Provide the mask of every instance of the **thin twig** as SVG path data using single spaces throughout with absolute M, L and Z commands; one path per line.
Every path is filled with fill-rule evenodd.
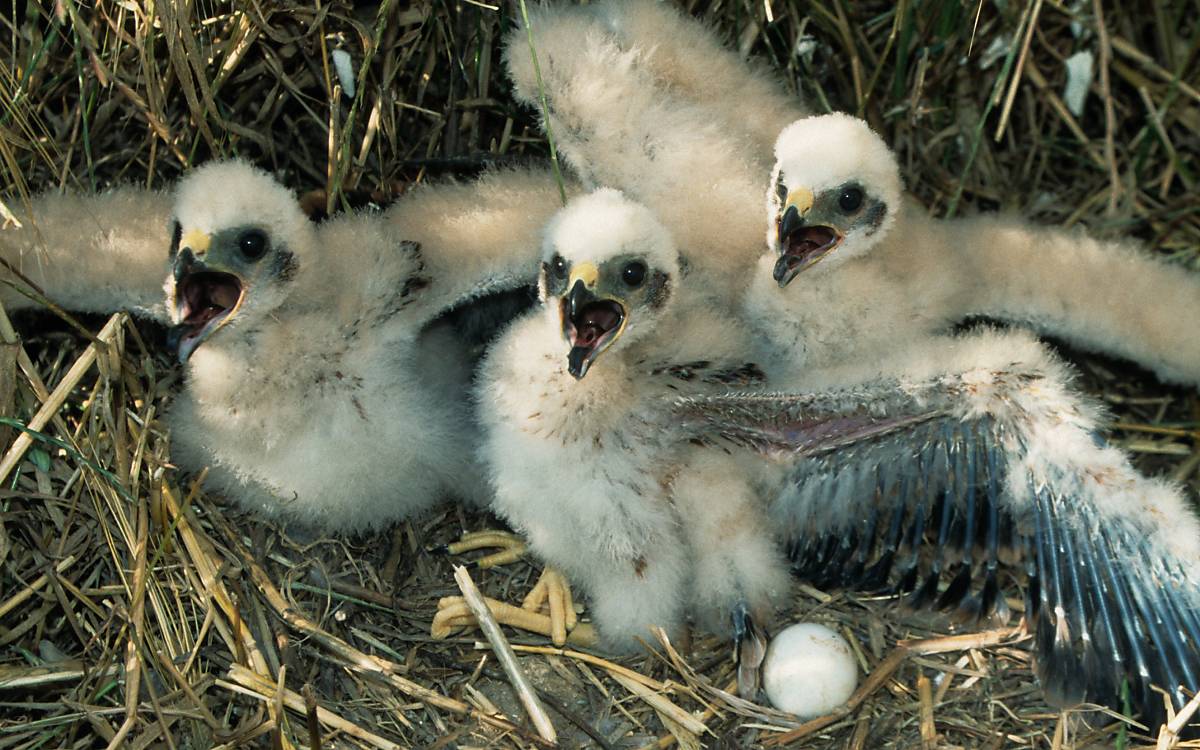
M 523 24 L 526 30 L 531 59 L 539 92 L 539 102 L 553 171 L 558 188 L 561 202 L 565 205 L 567 200 L 565 184 L 557 155 L 557 151 L 549 114 L 549 107 L 534 41 L 532 28 L 530 23 L 525 0 L 518 0 Z
M 398 675 L 404 667 L 376 656 L 365 654 L 324 630 L 292 606 L 277 589 L 269 576 L 241 541 L 236 532 L 220 514 L 214 510 L 212 517 L 224 535 L 225 541 L 233 550 L 268 603 L 288 626 L 304 634 L 343 660 L 346 666 L 358 672 L 372 676 L 404 694 L 456 714 L 471 716 L 496 728 L 529 736 L 527 732 L 505 719 L 478 711 L 468 704 L 441 694 Z M 539 737 L 532 737 L 540 744 L 550 745 Z
M 35 593 L 49 583 L 49 575 L 44 573 L 27 586 L 0 605 L 0 619 L 26 601 Z M 78 558 L 75 554 L 71 554 L 56 564 L 54 569 L 56 573 L 61 573 L 75 563 Z
M 402 750 L 403 746 L 369 731 L 325 708 L 316 705 L 314 697 L 311 703 L 311 714 L 309 700 L 312 695 L 311 687 L 306 685 L 303 696 L 287 689 L 279 690 L 277 685 L 264 680 L 262 676 L 236 663 L 230 666 L 227 676 L 229 682 L 218 680 L 216 685 L 231 690 L 242 687 L 241 693 L 255 698 L 268 705 L 279 700 L 288 709 L 301 715 L 315 715 L 317 721 L 332 729 L 346 734 L 383 750 Z M 310 723 L 308 729 L 310 740 L 316 730 L 317 744 L 315 750 L 319 750 L 319 730 Z
M 454 568 L 454 577 L 457 584 L 485 636 L 488 640 L 498 660 L 540 736 L 550 743 L 557 743 L 557 733 L 545 710 L 517 661 L 515 654 L 465 567 L 457 564 Z
M 1107 213 L 1110 217 L 1116 214 L 1118 202 L 1121 192 L 1120 176 L 1116 161 L 1115 138 L 1116 121 L 1110 79 L 1110 69 L 1112 49 L 1105 23 L 1103 9 L 1100 0 L 1092 0 L 1099 45 L 1099 62 L 1100 82 L 1105 114 L 1105 130 L 1104 153 L 1109 172 L 1110 182 L 1110 189 Z
M 90 344 L 74 363 L 28 424 L 30 430 L 41 431 L 62 406 L 65 401 L 97 359 L 100 346 L 105 346 L 113 342 L 128 316 L 124 313 L 117 313 L 110 318 L 97 336 L 97 341 Z M 0 461 L 0 483 L 4 482 L 19 463 L 33 443 L 33 437 L 23 431 L 16 439 Z
M 1024 68 L 1035 28 L 1042 8 L 1043 0 L 1034 0 L 1034 5 L 1025 29 L 1024 38 L 1016 65 L 1011 74 L 1011 81 L 994 137 L 995 141 L 999 142 L 1003 136 L 1022 76 L 1022 72 Z

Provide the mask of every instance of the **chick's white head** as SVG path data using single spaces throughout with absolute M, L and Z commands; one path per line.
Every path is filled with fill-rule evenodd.
M 546 229 L 539 289 L 548 314 L 559 316 L 564 339 L 568 345 L 568 370 L 576 379 L 582 378 L 602 353 L 627 347 L 652 330 L 667 308 L 671 298 L 673 281 L 679 277 L 679 257 L 670 233 L 647 208 L 610 189 L 601 189 L 573 200 L 550 221 Z
M 296 275 L 316 251 L 315 230 L 292 193 L 266 173 L 242 161 L 211 162 L 189 173 L 177 187 L 173 212 L 172 243 L 170 251 L 171 273 L 165 284 L 173 326 L 171 336 L 181 362 L 186 361 L 198 347 L 223 330 L 267 315 L 287 298 Z
M 838 113 L 798 120 L 781 131 L 775 146 L 776 161 L 767 195 L 768 223 L 767 247 L 779 256 L 773 275 L 781 287 L 822 260 L 826 270 L 868 252 L 886 233 L 899 207 L 903 188 L 896 159 L 882 139 L 861 120 Z

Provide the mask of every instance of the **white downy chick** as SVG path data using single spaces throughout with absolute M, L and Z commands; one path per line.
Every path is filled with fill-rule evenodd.
M 672 442 L 671 403 L 676 394 L 714 392 L 757 381 L 759 372 L 738 356 L 747 342 L 724 307 L 691 293 L 670 233 L 646 208 L 611 190 L 599 190 L 571 202 L 546 228 L 541 280 L 542 306 L 509 328 L 481 366 L 479 393 L 481 419 L 487 432 L 483 452 L 495 487 L 494 508 L 528 538 L 532 551 L 564 572 L 591 597 L 593 619 L 603 642 L 611 648 L 629 649 L 656 624 L 676 635 L 695 597 L 697 541 L 711 532 L 701 528 L 723 513 L 696 516 L 673 501 L 673 492 L 690 472 L 715 472 L 718 466 L 688 456 L 689 445 Z
M 741 294 L 752 277 L 761 284 L 764 277 L 747 273 L 758 254 L 753 237 L 761 234 L 761 187 L 773 163 L 771 147 L 781 131 L 804 107 L 720 42 L 698 22 L 655 0 L 601 0 L 585 7 L 561 7 L 531 12 L 531 27 L 541 63 L 549 121 L 564 158 L 587 184 L 620 188 L 669 224 L 680 248 L 705 247 L 690 259 L 706 270 L 713 294 Z M 827 293 L 821 307 L 832 305 L 828 321 L 814 313 L 812 321 L 826 325 L 808 342 L 831 358 L 853 357 L 864 332 L 885 338 L 895 325 L 879 329 L 875 309 L 896 316 L 900 329 L 911 316 L 918 326 L 948 327 L 970 316 L 982 315 L 1026 325 L 1084 348 L 1132 359 L 1172 382 L 1200 384 L 1200 337 L 1191 335 L 1190 322 L 1200 316 L 1200 278 L 1152 258 L 1133 241 L 1097 240 L 1080 231 L 1036 226 L 1017 217 L 991 216 L 936 222 L 913 202 L 889 207 L 904 220 L 894 233 L 887 283 L 876 290 L 869 279 L 848 298 Z M 523 28 L 508 39 L 505 59 L 519 99 L 540 110 L 540 94 Z M 855 153 L 826 153 L 819 122 L 797 141 L 812 143 L 812 157 L 824 165 L 855 158 Z M 858 309 L 866 309 L 869 319 L 856 319 Z
M 821 584 L 884 588 L 907 594 L 912 605 L 935 603 L 974 616 L 1002 608 L 996 570 L 1006 551 L 1015 549 L 1033 577 L 1030 612 L 1036 614 L 1040 673 L 1050 699 L 1067 706 L 1088 697 L 1115 705 L 1123 673 L 1140 692 L 1138 706 L 1152 711 L 1151 684 L 1167 688 L 1180 705 L 1200 674 L 1200 652 L 1180 636 L 1200 620 L 1200 582 L 1192 573 L 1200 559 L 1200 527 L 1178 488 L 1140 476 L 1119 451 L 1101 444 L 1098 415 L 1071 387 L 1071 373 L 1026 332 L 950 335 L 928 296 L 905 301 L 903 292 L 914 287 L 898 268 L 923 268 L 930 255 L 904 231 L 908 214 L 894 215 L 901 188 L 896 163 L 884 144 L 862 122 L 840 115 L 802 121 L 782 133 L 777 153 L 780 162 L 768 194 L 771 247 L 747 300 L 750 318 L 763 332 L 763 348 L 774 356 L 774 371 L 794 394 L 737 397 L 708 404 L 715 424 L 731 417 L 744 441 L 785 457 L 789 481 L 772 506 L 786 529 L 797 568 Z M 851 347 L 839 342 L 849 325 L 861 325 Z M 921 572 L 920 547 L 932 550 L 932 569 Z M 1148 633 L 1153 649 L 1137 642 Z M 903 547 L 910 560 L 896 564 Z M 1164 586 L 1177 598 L 1161 599 Z M 1115 671 L 1098 666 L 1115 660 Z
M 468 395 L 477 343 L 465 340 L 444 316 L 488 294 L 532 285 L 539 225 L 558 207 L 557 188 L 547 172 L 504 171 L 470 183 L 420 187 L 382 213 L 343 214 L 316 225 L 303 216 L 293 195 L 265 173 L 238 161 L 207 164 L 184 177 L 169 204 L 159 194 L 127 189 L 104 195 L 43 200 L 37 217 L 43 243 L 31 237 L 32 227 L 0 234 L 6 257 L 21 258 L 27 242 L 45 254 L 23 253 L 33 279 L 45 283 L 46 296 L 68 309 L 107 310 L 130 308 L 168 322 L 187 376 L 168 416 L 173 436 L 172 459 L 185 470 L 210 468 L 209 485 L 248 508 L 322 530 L 352 532 L 380 527 L 422 511 L 445 497 L 485 503 L 488 489 L 476 461 L 478 432 Z M 95 215 L 99 223 L 80 222 L 73 233 L 66 220 Z M 157 299 L 153 298 L 149 278 L 157 278 Z
M 747 302 L 754 324 L 767 333 L 788 377 L 804 378 L 804 371 L 882 354 L 948 331 L 969 315 L 987 315 L 1028 325 L 1060 336 L 1078 346 L 1124 356 L 1148 366 L 1166 380 L 1200 383 L 1200 340 L 1185 322 L 1187 310 L 1200 305 L 1200 279 L 1156 262 L 1127 245 L 1095 242 L 1081 233 L 1032 228 L 1016 220 L 985 218 L 937 221 L 903 194 L 898 164 L 884 142 L 862 121 L 837 113 L 797 121 L 781 132 L 776 147 L 777 162 L 767 196 L 768 250 L 761 258 Z

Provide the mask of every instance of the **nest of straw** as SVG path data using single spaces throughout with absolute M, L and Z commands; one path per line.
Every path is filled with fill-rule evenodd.
M 67 323 L 47 314 L 0 325 L 0 409 L 9 474 L 0 495 L 0 747 L 373 747 L 534 746 L 541 744 L 494 659 L 472 633 L 436 642 L 427 633 L 439 597 L 457 593 L 449 560 L 423 550 L 496 522 L 452 506 L 373 539 L 308 538 L 232 510 L 170 464 L 170 438 L 159 421 L 181 377 L 161 348 L 161 332 L 120 315 Z M 0 1 L 0 170 L 9 202 L 52 188 L 93 190 L 118 181 L 165 186 L 193 163 L 233 153 L 252 159 L 332 211 L 350 190 L 394 192 L 440 171 L 468 175 L 490 161 L 541 157 L 547 152 L 531 113 L 514 106 L 501 72 L 498 44 L 516 9 L 479 3 L 271 3 L 26 2 Z M 1200 28 L 1194 3 L 1154 3 L 1134 9 L 1106 2 L 751 2 L 694 0 L 686 6 L 744 54 L 765 58 L 816 110 L 837 109 L 865 115 L 900 153 L 908 186 L 939 216 L 1003 207 L 1047 224 L 1085 224 L 1098 235 L 1135 235 L 1185 269 L 1200 267 L 1200 217 L 1194 198 L 1200 125 Z M 826 623 L 846 635 L 874 689 L 857 710 L 801 730 L 812 747 L 1136 747 L 1155 736 L 1101 714 L 1063 715 L 1045 706 L 1033 680 L 1028 652 L 1009 630 L 956 634 L 944 621 L 899 613 L 888 602 L 806 588 L 796 597 L 794 618 Z M 748 747 L 778 743 L 796 723 L 723 693 L 734 677 L 726 642 L 698 637 L 686 644 L 654 643 L 646 655 L 613 661 L 509 634 L 566 747 Z M 1115 417 L 1108 437 L 1134 454 L 1140 469 L 1196 486 L 1198 415 L 1195 393 L 1160 385 L 1130 364 L 1068 354 Z M 472 573 L 487 595 L 511 602 L 529 590 L 538 571 L 525 562 Z M 1068 107 L 1066 59 L 1085 50 L 1095 56 L 1081 110 Z M 352 93 L 336 73 L 334 55 L 347 54 L 355 72 Z

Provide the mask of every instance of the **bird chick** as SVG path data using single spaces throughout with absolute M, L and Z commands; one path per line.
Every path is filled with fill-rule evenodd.
M 1082 348 L 1110 352 L 1143 363 L 1167 380 L 1200 383 L 1200 341 L 1177 316 L 1200 302 L 1200 279 L 1151 260 L 1128 245 L 1095 242 L 1084 234 L 1030 228 L 1015 220 L 985 218 L 937 221 L 904 195 L 897 161 L 885 144 L 864 122 L 839 113 L 797 121 L 781 132 L 776 145 L 776 162 L 767 196 L 768 250 L 760 259 L 749 298 L 751 316 L 783 358 L 775 362 L 797 377 L 803 368 L 824 367 L 905 347 L 929 336 L 944 333 L 969 315 L 986 315 L 1057 335 Z M 1150 306 L 1140 303 L 1148 293 L 1158 304 Z
M 999 564 L 1014 549 L 1031 574 L 1029 612 L 1038 638 L 1039 672 L 1050 700 L 1068 706 L 1088 698 L 1115 705 L 1122 678 L 1140 690 L 1139 707 L 1153 709 L 1151 685 L 1161 685 L 1180 705 L 1200 674 L 1200 652 L 1181 634 L 1200 622 L 1200 583 L 1192 573 L 1200 559 L 1200 528 L 1178 488 L 1139 476 L 1123 454 L 1098 439 L 1100 415 L 1071 386 L 1071 373 L 1027 332 L 951 335 L 937 308 L 938 281 L 912 278 L 948 249 L 930 254 L 920 227 L 909 227 L 910 214 L 893 209 L 902 197 L 896 160 L 862 122 L 842 116 L 810 119 L 783 131 L 777 151 L 779 165 L 767 196 L 772 252 L 762 261 L 747 306 L 780 377 L 794 394 L 740 397 L 708 406 L 746 442 L 785 457 L 789 479 L 772 504 L 772 514 L 786 533 L 797 569 L 824 584 L 891 589 L 914 605 L 935 603 L 974 616 L 1004 608 L 996 578 Z M 934 291 L 913 301 L 904 295 L 923 282 Z M 922 569 L 926 546 L 934 563 Z
M 693 295 L 670 233 L 648 209 L 611 190 L 599 190 L 569 203 L 546 227 L 540 283 L 541 306 L 516 324 L 496 343 L 481 367 L 479 390 L 481 420 L 488 433 L 482 450 L 494 484 L 494 509 L 526 536 L 533 551 L 587 591 L 599 637 L 610 648 L 628 649 L 654 625 L 677 634 L 688 610 L 695 563 L 692 520 L 703 521 L 676 506 L 671 489 L 689 469 L 688 446 L 671 441 L 669 402 L 675 394 L 713 392 L 758 380 L 758 370 L 737 356 L 746 339 L 718 302 Z
M 533 284 L 537 229 L 558 205 L 557 189 L 546 172 L 498 172 L 471 184 L 452 183 L 419 188 L 384 212 L 339 215 L 318 225 L 306 219 L 293 195 L 265 173 L 239 161 L 210 163 L 187 174 L 165 206 L 159 195 L 125 188 L 102 196 L 43 200 L 36 227 L 0 234 L 7 257 L 20 261 L 23 249 L 31 277 L 42 284 L 47 297 L 67 308 L 110 310 L 131 307 L 171 325 L 169 338 L 187 374 L 168 415 L 174 463 L 189 471 L 209 468 L 208 485 L 250 509 L 321 530 L 352 532 L 375 528 L 414 514 L 449 496 L 486 503 L 487 486 L 476 460 L 477 429 L 468 395 L 479 333 L 461 334 L 457 313 Z M 97 216 L 97 234 L 83 221 L 73 234 L 63 217 Z M 482 318 L 512 314 L 506 304 L 483 312 Z M 77 266 L 97 273 L 76 280 L 67 270 Z M 156 278 L 157 299 L 152 299 L 148 278 Z M 507 320 L 482 320 L 495 329 Z M 77 300 L 70 296 L 79 287 L 88 291 Z M 28 236 L 41 228 L 43 242 Z
M 181 182 L 176 197 L 166 295 L 178 357 L 186 366 L 186 386 L 170 409 L 174 459 L 186 470 L 210 466 L 210 485 L 254 510 L 321 528 L 353 531 L 383 525 L 428 507 L 443 496 L 480 497 L 469 454 L 457 448 L 471 418 L 460 397 L 470 377 L 470 365 L 444 333 L 419 336 L 428 319 L 413 308 L 422 295 L 436 292 L 424 266 L 420 247 L 370 214 L 347 216 L 316 225 L 306 220 L 292 194 L 264 173 L 237 161 L 199 167 Z

